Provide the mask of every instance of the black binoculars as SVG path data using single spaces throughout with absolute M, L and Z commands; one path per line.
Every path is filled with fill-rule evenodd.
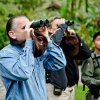
M 73 25 L 74 23 L 74 21 L 72 21 L 66 20 L 65 23 L 66 24 L 69 26 Z
M 49 26 L 49 20 L 45 19 L 47 20 L 42 20 L 36 21 L 31 24 L 30 28 L 34 28 L 46 26 Z

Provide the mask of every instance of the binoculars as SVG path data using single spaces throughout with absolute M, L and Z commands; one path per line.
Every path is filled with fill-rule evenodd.
M 31 24 L 30 28 L 35 28 L 39 27 L 48 26 L 49 24 L 49 20 L 45 19 L 47 20 L 42 20 L 36 21 Z
M 46 20 L 41 20 L 33 22 L 30 27 L 30 28 L 34 28 L 46 26 L 49 26 L 49 20 L 45 19 Z M 74 23 L 74 21 L 72 21 L 66 20 L 65 23 L 66 24 L 69 26 L 73 25 Z
M 69 26 L 73 25 L 74 23 L 74 21 L 72 21 L 66 20 L 65 23 L 66 24 Z

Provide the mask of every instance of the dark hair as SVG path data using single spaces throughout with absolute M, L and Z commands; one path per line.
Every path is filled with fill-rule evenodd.
M 14 19 L 20 17 L 26 17 L 23 15 L 18 15 L 11 17 L 8 21 L 6 25 L 6 29 L 7 33 L 8 36 L 10 40 L 10 44 L 13 45 L 19 45 L 23 43 L 16 40 L 14 40 L 10 37 L 9 36 L 9 34 L 8 34 L 11 29 L 13 29 Z
M 98 35 L 99 37 L 100 35 L 100 31 L 96 33 L 95 33 L 93 37 L 93 43 Z

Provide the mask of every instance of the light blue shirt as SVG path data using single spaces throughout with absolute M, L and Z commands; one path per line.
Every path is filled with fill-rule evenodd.
M 9 45 L 4 48 L 0 51 L 0 75 L 6 89 L 6 100 L 47 100 L 47 95 L 46 91 L 45 78 L 44 68 L 51 70 L 56 70 L 66 66 L 66 62 L 65 57 L 62 51 L 62 49 L 51 41 L 48 44 L 47 50 L 45 52 L 43 56 L 36 58 L 34 58 L 33 53 L 33 41 L 31 40 L 27 40 L 25 44 L 25 47 L 15 46 Z

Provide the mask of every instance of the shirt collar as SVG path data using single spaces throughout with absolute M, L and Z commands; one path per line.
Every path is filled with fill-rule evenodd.
M 21 53 L 22 51 L 23 53 L 23 49 L 24 47 L 19 46 L 15 46 L 11 45 L 11 47 L 12 47 L 17 50 L 17 51 Z
M 100 57 L 100 54 L 97 53 L 95 49 L 94 53 L 96 54 L 96 57 Z

